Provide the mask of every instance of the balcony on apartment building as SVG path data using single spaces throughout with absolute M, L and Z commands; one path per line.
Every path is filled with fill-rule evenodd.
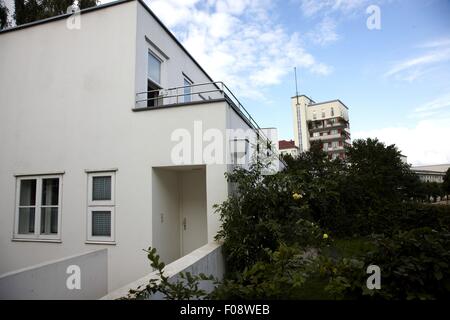
M 310 141 L 324 141 L 343 140 L 349 143 L 350 139 L 350 135 L 347 131 L 340 129 L 333 129 L 332 131 L 324 132 L 320 132 L 320 134 L 317 132 L 313 133 L 313 136 L 310 137 Z
M 317 120 L 310 120 L 308 123 L 308 128 L 310 132 L 314 132 L 321 131 L 324 129 L 341 128 L 346 129 L 344 130 L 349 131 L 349 121 L 345 120 L 343 117 L 339 116 L 339 117 Z

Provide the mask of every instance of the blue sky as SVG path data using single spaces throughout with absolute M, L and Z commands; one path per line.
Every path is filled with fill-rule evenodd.
M 319 101 L 341 99 L 349 108 L 352 138 L 377 137 L 388 144 L 395 143 L 413 164 L 450 163 L 450 33 L 450 0 L 150 0 L 145 0 L 153 10 L 216 81 L 224 81 L 240 99 L 262 127 L 278 127 L 280 139 L 292 139 L 293 135 L 290 99 L 295 93 L 293 68 L 297 67 L 299 79 L 299 92 Z M 365 10 L 375 4 L 380 10 L 381 30 L 368 30 L 366 23 L 370 15 Z
M 258 0 L 155 0 L 147 2 L 195 57 L 215 79 L 225 81 L 262 126 L 278 127 L 280 139 L 291 139 L 293 135 L 290 99 L 295 93 L 293 68 L 297 66 L 299 79 L 299 92 L 319 101 L 339 98 L 349 107 L 352 138 L 377 137 L 385 143 L 396 143 L 412 164 L 450 163 L 450 119 L 450 1 L 438 0 L 384 0 L 377 1 L 355 0 L 286 0 L 282 1 Z M 366 23 L 369 15 L 366 10 L 371 4 L 380 7 L 381 30 L 368 30 Z

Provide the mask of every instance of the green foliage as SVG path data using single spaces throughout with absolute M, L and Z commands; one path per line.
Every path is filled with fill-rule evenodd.
M 124 299 L 145 299 L 156 293 L 160 293 L 164 295 L 165 299 L 170 300 L 181 300 L 206 299 L 209 294 L 203 290 L 199 288 L 201 281 L 212 281 L 215 283 L 219 282 L 212 276 L 207 276 L 202 273 L 198 275 L 193 275 L 188 272 L 182 272 L 178 274 L 179 278 L 180 279 L 172 280 L 164 274 L 165 263 L 160 262 L 160 257 L 157 253 L 155 248 L 150 247 L 146 250 L 151 267 L 158 271 L 159 278 L 154 278 L 150 279 L 148 284 L 143 288 L 139 287 L 135 290 L 130 290 L 129 295 Z
M 216 207 L 222 222 L 222 228 L 216 238 L 223 240 L 228 272 L 227 278 L 212 296 L 223 299 L 379 299 L 440 298 L 448 295 L 447 279 L 450 275 L 448 264 L 448 235 L 450 228 L 450 207 L 418 203 L 425 197 L 423 185 L 407 165 L 402 162 L 399 152 L 395 146 L 387 146 L 375 139 L 356 140 L 348 150 L 347 161 L 330 161 L 319 145 L 313 144 L 310 151 L 302 154 L 296 158 L 286 156 L 287 169 L 273 176 L 260 175 L 262 165 L 253 166 L 248 170 L 238 169 L 227 176 L 236 191 L 228 200 Z M 366 267 L 372 264 L 380 266 L 382 274 L 382 290 L 368 290 L 366 284 Z M 325 238 L 323 229 L 333 234 L 333 241 Z M 304 258 L 305 252 L 315 252 L 308 259 Z M 439 285 L 435 284 L 438 278 L 445 281 Z M 406 284 L 408 276 L 413 279 L 411 284 Z
M 380 236 L 376 238 L 376 249 L 368 255 L 367 261 L 372 262 L 380 266 L 382 274 L 382 290 L 375 291 L 374 295 L 381 298 L 401 300 L 408 299 L 437 299 L 450 297 L 450 233 L 446 231 L 437 231 L 426 227 L 424 228 L 419 228 L 408 231 L 400 232 L 392 237 L 386 237 Z
M 293 247 L 282 245 L 275 251 L 271 251 L 267 249 L 267 256 L 270 258 L 266 261 L 259 261 L 245 269 L 234 278 L 225 280 L 213 293 L 213 298 L 218 299 L 246 299 L 250 300 L 259 299 L 295 299 L 300 289 L 305 282 L 306 278 L 306 274 L 302 271 L 309 260 L 304 257 L 305 253 Z
M 8 15 L 9 11 L 5 4 L 3 0 L 0 0 L 0 29 L 2 29 L 8 26 Z
M 367 276 L 365 272 L 366 269 L 364 261 L 356 258 L 343 258 L 336 260 L 323 256 L 317 261 L 317 269 L 319 272 L 320 276 L 328 280 L 328 283 L 325 285 L 324 290 L 328 295 L 334 299 L 356 299 L 369 292 L 370 292 L 366 287 L 366 280 Z
M 60 15 L 67 13 L 67 9 L 71 6 L 77 1 L 73 0 L 15 0 L 15 11 L 14 18 L 17 25 L 28 23 L 35 21 Z M 98 5 L 98 0 L 81 0 L 78 2 L 80 9 L 82 9 Z
M 448 168 L 445 174 L 443 181 L 442 187 L 445 195 L 449 195 L 450 193 L 450 168 Z
M 259 261 L 268 261 L 269 257 L 267 249 L 273 251 L 277 249 L 280 243 L 293 244 L 304 246 L 311 246 L 319 243 L 323 233 L 317 224 L 311 224 L 310 219 L 311 210 L 304 198 L 304 183 L 300 178 L 282 173 L 265 176 L 261 175 L 261 165 L 257 163 L 248 170 L 238 168 L 228 175 L 228 180 L 236 186 L 236 192 L 220 205 L 216 206 L 216 210 L 219 214 L 222 223 L 221 228 L 217 236 L 217 240 L 224 240 L 223 248 L 229 272 L 241 271 Z

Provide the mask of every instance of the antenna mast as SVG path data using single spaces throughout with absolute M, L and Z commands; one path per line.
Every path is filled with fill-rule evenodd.
M 298 95 L 298 87 L 297 76 L 297 72 L 296 67 L 294 67 L 295 81 L 296 93 L 297 105 L 299 104 Z

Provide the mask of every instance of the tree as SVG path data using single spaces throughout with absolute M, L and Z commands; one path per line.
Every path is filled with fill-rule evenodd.
M 447 198 L 447 205 L 448 203 L 448 196 L 450 193 L 450 168 L 448 168 L 445 174 L 443 181 L 442 187 L 445 194 Z
M 15 0 L 15 11 L 14 18 L 17 26 L 19 25 L 59 15 L 66 14 L 69 7 L 77 3 L 81 10 L 82 9 L 98 5 L 98 0 L 78 0 L 80 1 L 72 0 Z
M 409 165 L 402 161 L 400 152 L 395 145 L 386 145 L 376 139 L 354 140 L 352 146 L 347 148 L 347 177 L 342 187 L 341 200 L 345 205 L 346 213 L 353 221 L 352 231 L 358 226 L 361 234 L 379 233 L 390 229 L 397 214 L 401 211 L 402 203 L 410 200 L 418 190 L 411 190 L 418 187 L 417 179 L 411 172 Z
M 3 0 L 0 0 L 0 29 L 2 29 L 8 26 L 8 15 L 9 11 L 5 4 Z

